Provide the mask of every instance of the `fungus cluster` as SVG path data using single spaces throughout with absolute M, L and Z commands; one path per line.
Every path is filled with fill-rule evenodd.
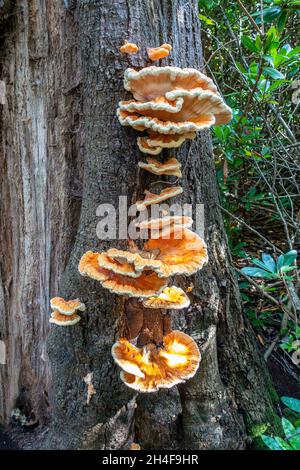
M 148 48 L 147 52 L 148 54 L 149 59 L 152 61 L 156 61 L 169 56 L 171 49 L 172 51 L 172 47 L 170 44 L 166 43 L 165 43 L 160 46 L 156 48 Z
M 161 388 L 170 388 L 177 384 L 181 383 L 194 376 L 198 368 L 200 360 L 200 353 L 196 343 L 191 337 L 180 331 L 174 330 L 163 338 L 163 345 L 159 347 L 153 344 L 149 344 L 141 348 L 137 348 L 126 339 L 121 339 L 112 347 L 112 354 L 116 363 L 122 368 L 121 380 L 129 387 L 141 392 L 154 392 Z
M 139 167 L 156 175 L 164 175 L 175 176 L 181 179 L 182 175 L 181 170 L 181 165 L 179 161 L 175 158 L 168 159 L 165 163 L 158 162 L 156 159 L 148 158 L 146 160 L 147 163 L 141 162 L 137 163 Z
M 206 244 L 199 235 L 191 230 L 193 220 L 186 216 L 171 216 L 164 213 L 161 217 L 135 223 L 137 229 L 146 231 L 149 236 L 142 247 L 138 247 L 133 240 L 129 240 L 128 250 L 112 248 L 102 252 L 88 251 L 82 255 L 78 268 L 80 274 L 99 282 L 101 286 L 111 292 L 125 297 L 124 310 L 128 328 L 119 340 L 112 346 L 112 356 L 121 369 L 121 380 L 129 387 L 141 392 L 154 392 L 162 388 L 169 388 L 194 376 L 199 366 L 201 356 L 196 342 L 189 336 L 181 331 L 171 330 L 171 318 L 168 312 L 188 308 L 190 304 L 189 296 L 180 287 L 171 284 L 171 278 L 181 275 L 190 276 L 201 270 L 208 260 Z M 117 113 L 121 125 L 131 127 L 145 134 L 136 140 L 141 152 L 152 155 L 158 155 L 165 149 L 176 149 L 187 139 L 195 139 L 197 132 L 215 125 L 227 123 L 231 118 L 231 110 L 224 102 L 212 80 L 197 70 L 188 68 L 150 66 L 139 70 L 128 68 L 124 75 L 124 88 L 133 94 L 133 99 L 119 102 Z M 85 306 L 78 300 L 67 301 L 58 297 L 51 300 L 52 313 L 50 322 L 59 325 L 69 325 L 77 323 L 80 319 L 76 312 L 85 310 Z M 181 164 L 174 156 L 161 162 L 148 156 L 145 162 L 138 162 L 139 168 L 156 175 L 182 177 Z M 157 194 L 145 191 L 144 199 L 135 202 L 137 211 L 144 211 L 151 206 L 183 193 L 182 187 L 173 185 L 163 189 Z M 148 50 L 149 59 L 155 61 L 168 56 L 172 48 L 168 43 Z M 134 54 L 139 50 L 137 44 L 127 42 L 120 49 L 121 53 Z M 95 392 L 89 375 L 84 379 L 88 387 L 88 403 Z M 186 292 L 193 290 L 192 283 Z
M 150 259 L 145 259 L 138 255 L 126 251 L 118 250 L 115 254 L 112 249 L 107 252 L 100 253 L 89 251 L 82 256 L 79 265 L 79 273 L 84 276 L 87 276 L 101 283 L 102 287 L 116 294 L 131 297 L 150 297 L 160 293 L 167 286 L 167 280 L 159 277 L 153 268 L 160 262 Z
M 231 109 L 225 103 L 211 79 L 195 69 L 174 67 L 168 66 L 164 67 L 150 66 L 137 71 L 131 68 L 126 69 L 125 73 L 124 84 L 125 89 L 133 94 L 134 99 L 127 101 L 120 101 L 117 112 L 120 123 L 124 126 L 130 126 L 139 131 L 146 131 L 148 135 L 138 138 L 138 146 L 142 152 L 153 155 L 159 154 L 163 148 L 177 148 L 187 139 L 194 139 L 197 132 L 215 125 L 228 123 L 232 117 Z
M 55 297 L 51 299 L 50 303 L 52 310 L 51 316 L 49 322 L 61 326 L 69 326 L 74 325 L 80 321 L 80 317 L 76 312 L 85 310 L 85 305 L 78 299 L 66 301 L 61 297 Z

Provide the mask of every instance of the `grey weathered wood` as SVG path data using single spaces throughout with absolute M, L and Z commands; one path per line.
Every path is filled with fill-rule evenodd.
M 62 2 L 32 1 L 18 0 L 7 22 L 6 34 L 1 37 L 1 79 L 5 85 L 4 105 L 0 105 L 1 127 L 0 170 L 1 199 L 0 206 L 1 214 L 0 221 L 1 269 L 0 276 L 4 294 L 0 317 L 0 338 L 6 343 L 7 365 L 0 365 L 0 421 L 8 422 L 12 408 L 20 405 L 26 414 L 32 414 L 42 422 L 47 414 L 48 400 L 47 395 L 50 378 L 49 364 L 46 351 L 45 338 L 48 330 L 49 298 L 57 292 L 59 279 L 64 269 L 76 231 L 81 200 L 72 195 L 80 179 L 79 149 L 81 144 L 80 124 L 81 120 L 80 95 L 76 87 L 80 82 L 80 57 L 78 53 L 76 24 L 71 14 L 67 15 Z

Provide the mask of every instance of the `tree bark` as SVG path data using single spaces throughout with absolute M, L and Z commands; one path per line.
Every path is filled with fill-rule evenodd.
M 48 329 L 49 299 L 58 289 L 58 282 L 67 262 L 75 237 L 80 213 L 82 174 L 79 150 L 81 145 L 81 100 L 80 89 L 81 71 L 79 49 L 76 42 L 78 36 L 76 23 L 71 12 L 66 11 L 62 2 L 53 2 L 34 0 L 19 0 L 15 2 L 6 2 L 5 24 L 1 24 L 0 93 L 0 122 L 1 136 L 0 159 L 0 209 L 1 213 L 0 244 L 1 248 L 0 271 L 0 339 L 5 346 L 5 364 L 0 364 L 0 422 L 8 423 L 12 409 L 17 407 L 31 420 L 44 422 L 47 417 L 50 371 L 45 342 Z
M 46 312 L 49 297 L 58 294 L 66 298 L 79 298 L 88 306 L 77 326 L 68 328 L 52 327 L 47 342 L 52 376 L 51 391 L 51 406 L 52 424 L 45 447 L 64 449 L 126 449 L 134 439 L 144 449 L 240 449 L 246 446 L 252 425 L 273 420 L 272 386 L 250 330 L 242 316 L 237 284 L 231 267 L 221 215 L 219 209 L 210 132 L 202 132 L 193 143 L 185 143 L 176 153 L 184 168 L 182 184 L 184 192 L 177 202 L 203 203 L 205 211 L 205 238 L 209 251 L 209 264 L 193 278 L 178 278 L 179 285 L 186 289 L 192 280 L 194 286 L 189 309 L 171 314 L 172 327 L 185 331 L 197 341 L 202 353 L 202 362 L 196 376 L 184 384 L 170 390 L 148 395 L 134 393 L 119 380 L 119 368 L 113 364 L 110 349 L 129 320 L 128 303 L 105 290 L 96 282 L 81 277 L 78 272 L 78 262 L 83 253 L 90 249 L 100 251 L 112 246 L 126 247 L 126 241 L 99 241 L 96 235 L 96 210 L 100 203 L 112 203 L 117 209 L 120 195 L 126 195 L 130 203 L 141 197 L 144 189 L 159 189 L 156 179 L 138 170 L 137 163 L 142 157 L 136 146 L 136 131 L 120 127 L 116 115 L 117 101 L 131 97 L 123 89 L 123 74 L 126 66 L 141 67 L 147 65 L 145 48 L 168 42 L 173 46 L 172 55 L 162 63 L 203 70 L 197 1 L 172 0 L 78 0 L 77 5 L 71 1 L 67 10 L 39 2 L 38 15 L 51 10 L 50 34 L 54 29 L 56 41 L 47 46 L 45 53 L 47 60 L 37 59 L 42 77 L 39 93 L 44 109 L 53 110 L 53 102 L 62 107 L 63 120 L 54 121 L 59 128 L 54 132 L 50 114 L 45 114 L 42 121 L 50 136 L 63 133 L 76 118 L 76 104 L 82 103 L 82 114 L 76 122 L 78 127 L 82 126 L 83 149 L 76 141 L 72 164 L 78 172 L 77 151 L 82 151 L 84 163 L 83 187 L 80 220 L 75 242 L 58 290 L 57 285 L 72 239 L 65 236 L 65 230 L 74 226 L 72 216 L 78 214 L 78 207 L 65 215 L 73 179 L 66 170 L 59 174 L 60 159 L 69 158 L 60 149 L 69 148 L 73 133 L 58 137 L 59 146 L 51 159 L 47 148 L 40 192 L 36 197 L 41 207 L 54 208 L 61 225 L 57 228 L 54 216 L 47 218 L 41 208 L 39 221 L 48 237 L 46 242 L 41 239 L 41 230 L 30 234 L 30 240 L 43 246 L 42 252 L 36 246 L 22 255 L 33 262 L 38 271 L 26 270 L 37 282 L 47 261 L 47 271 L 55 281 L 49 283 L 49 277 L 33 291 L 35 298 L 44 300 L 34 316 L 45 327 L 47 320 Z M 23 315 L 29 310 L 23 304 L 25 287 L 18 290 L 19 275 L 15 272 L 12 277 L 18 301 L 10 293 L 5 304 L 13 303 L 14 308 L 5 312 L 4 319 L 10 319 L 7 336 L 11 335 L 21 304 Z M 123 57 L 118 51 L 125 38 L 138 44 L 141 50 L 137 56 Z M 93 383 L 96 393 L 86 405 L 87 388 L 83 379 L 89 372 L 93 372 Z M 73 39 L 80 53 L 82 68 L 77 53 L 69 44 L 69 61 L 62 66 L 65 36 L 69 42 Z M 20 255 L 20 232 L 14 231 L 14 243 L 8 252 Z M 4 214 L 14 213 L 16 209 L 8 207 L 18 196 L 13 194 L 7 201 Z M 30 74 L 25 83 L 23 75 L 16 80 L 17 86 L 32 86 Z M 36 331 L 32 337 L 35 345 L 44 344 L 44 329 L 38 340 Z M 29 158 L 19 150 L 16 154 L 20 165 Z M 30 129 L 27 146 L 36 141 Z M 22 63 L 21 70 L 30 70 L 30 63 Z M 28 326 L 23 325 L 17 330 L 28 334 Z M 31 112 L 41 122 L 36 106 Z M 64 87 L 71 90 L 62 101 Z M 45 188 L 51 189 L 48 201 L 45 196 Z M 4 158 L 5 165 L 14 165 L 9 158 Z M 6 370 L 6 380 L 10 380 L 11 369 Z M 14 388 L 14 400 L 18 388 L 16 378 Z M 76 89 L 78 75 L 82 84 Z M 18 217 L 24 220 L 24 208 Z M 47 222 L 53 228 L 50 237 Z M 21 126 L 20 116 L 14 125 Z M 70 106 L 72 115 L 65 115 Z M 37 225 L 31 220 L 31 230 Z M 4 127 L 4 136 L 9 131 Z M 45 261 L 45 246 L 48 254 Z

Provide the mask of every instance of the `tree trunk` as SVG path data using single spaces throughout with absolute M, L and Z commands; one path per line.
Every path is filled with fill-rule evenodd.
M 0 102 L 0 126 L 1 132 L 0 163 L 0 204 L 1 216 L 0 243 L 1 249 L 0 272 L 0 339 L 5 346 L 5 364 L 0 365 L 0 421 L 6 423 L 13 408 L 17 407 L 32 420 L 44 421 L 47 414 L 50 373 L 45 341 L 48 330 L 49 298 L 58 290 L 58 282 L 67 262 L 76 234 L 80 210 L 81 167 L 79 157 L 81 141 L 81 97 L 79 90 L 81 76 L 80 57 L 75 40 L 78 36 L 76 24 L 71 13 L 66 12 L 62 2 L 53 2 L 34 0 L 20 0 L 12 7 L 13 2 L 6 1 L 5 24 L 1 23 Z
M 96 235 L 96 210 L 100 203 L 109 203 L 118 209 L 119 195 L 126 195 L 130 204 L 141 197 L 144 189 L 158 189 L 157 180 L 138 170 L 137 163 L 142 157 L 136 146 L 136 132 L 120 126 L 116 116 L 118 100 L 130 98 L 123 88 L 123 73 L 127 66 L 139 67 L 147 65 L 145 48 L 168 42 L 173 46 L 172 55 L 162 63 L 203 70 L 197 1 L 172 0 L 80 0 L 68 3 L 67 11 L 56 3 L 19 0 L 25 9 L 26 18 L 21 25 L 14 25 L 13 49 L 7 52 L 5 75 L 13 72 L 14 81 L 6 96 L 13 102 L 7 111 L 14 132 L 9 132 L 7 123 L 2 125 L 5 137 L 10 136 L 11 144 L 4 143 L 5 151 L 3 161 L 4 184 L 8 186 L 3 208 L 6 220 L 13 214 L 17 229 L 9 222 L 1 239 L 7 253 L 1 273 L 4 285 L 11 278 L 11 290 L 4 292 L 5 333 L 8 343 L 19 335 L 19 342 L 8 346 L 9 355 L 19 364 L 16 372 L 12 373 L 12 365 L 7 365 L 2 387 L 11 404 L 17 395 L 21 374 L 20 357 L 27 358 L 26 371 L 34 370 L 35 377 L 40 378 L 39 397 L 50 374 L 40 370 L 41 360 L 33 361 L 31 343 L 37 351 L 43 347 L 49 296 L 60 295 L 66 298 L 79 298 L 88 306 L 79 324 L 69 328 L 51 327 L 48 344 L 52 375 L 51 391 L 52 423 L 45 448 L 125 449 L 134 440 L 144 449 L 239 449 L 245 447 L 252 425 L 274 420 L 270 380 L 251 333 L 242 316 L 236 280 L 232 272 L 218 200 L 210 132 L 202 132 L 193 143 L 186 143 L 175 153 L 184 168 L 181 184 L 185 190 L 177 202 L 203 203 L 205 212 L 205 238 L 209 251 L 209 264 L 193 278 L 177 279 L 184 289 L 193 281 L 190 309 L 171 314 L 172 327 L 183 330 L 196 340 L 202 352 L 202 361 L 195 377 L 184 384 L 170 390 L 148 395 L 134 393 L 119 380 L 119 368 L 114 365 L 110 351 L 128 319 L 128 303 L 104 289 L 98 283 L 78 275 L 78 260 L 89 249 L 100 251 L 112 246 L 126 247 L 126 241 L 99 241 Z M 71 227 L 76 228 L 78 205 L 67 211 L 70 205 L 70 191 L 80 167 L 77 162 L 82 127 L 84 170 L 80 221 L 74 245 L 58 291 L 57 284 L 73 238 L 65 234 Z M 118 50 L 125 38 L 140 45 L 138 56 L 122 57 Z M 93 383 L 96 393 L 86 405 L 87 388 L 83 377 L 93 372 Z M 24 195 L 25 166 L 33 188 Z M 20 323 L 19 316 L 34 318 L 35 326 Z M 47 33 L 37 19 L 47 15 L 49 27 Z M 15 193 L 10 186 L 12 178 L 17 181 L 16 170 L 24 187 L 16 183 Z M 32 17 L 30 13 L 33 3 L 36 7 L 33 26 L 28 27 Z M 31 344 L 25 350 L 22 335 L 26 335 Z M 25 242 L 21 224 L 28 224 Z M 72 164 L 72 173 L 60 168 Z M 78 119 L 78 108 L 81 101 L 83 110 Z M 78 63 L 77 48 L 80 53 L 82 69 Z M 30 296 L 34 296 L 35 304 L 30 303 Z M 28 220 L 27 211 L 34 215 Z M 32 52 L 36 58 L 29 61 Z M 38 222 L 34 217 L 39 210 Z

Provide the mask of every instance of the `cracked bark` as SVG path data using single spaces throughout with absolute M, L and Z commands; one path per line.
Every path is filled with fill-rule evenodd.
M 273 411 L 269 381 L 263 361 L 258 352 L 251 332 L 242 317 L 236 281 L 232 272 L 218 201 L 211 141 L 209 132 L 201 133 L 194 143 L 185 143 L 176 153 L 185 170 L 181 183 L 185 190 L 177 202 L 205 203 L 205 237 L 209 250 L 209 264 L 197 275 L 187 279 L 177 278 L 181 287 L 186 289 L 192 280 L 194 288 L 189 309 L 171 314 L 172 326 L 191 334 L 201 349 L 203 358 L 199 371 L 193 379 L 176 388 L 151 395 L 137 395 L 120 383 L 118 367 L 113 364 L 110 348 L 124 327 L 124 316 L 130 309 L 124 306 L 124 300 L 113 295 L 91 280 L 80 277 L 76 268 L 81 255 L 89 249 L 102 250 L 113 244 L 119 247 L 125 246 L 125 242 L 100 242 L 96 236 L 96 209 L 100 203 L 110 203 L 118 207 L 118 195 L 127 195 L 130 202 L 141 196 L 144 189 L 160 189 L 155 177 L 138 170 L 137 163 L 140 158 L 136 143 L 136 132 L 120 126 L 116 117 L 117 102 L 127 96 L 123 88 L 123 72 L 127 66 L 145 66 L 146 47 L 168 42 L 173 46 L 171 57 L 162 63 L 202 69 L 202 55 L 196 1 L 138 0 L 80 0 L 64 12 L 61 7 L 42 7 L 43 2 L 19 2 L 25 5 L 37 5 L 37 16 L 50 8 L 57 20 L 46 34 L 51 34 L 53 28 L 59 38 L 63 31 L 68 41 L 75 40 L 72 63 L 59 64 L 63 57 L 53 53 L 65 49 L 61 42 L 54 42 L 43 52 L 47 58 L 52 54 L 52 76 L 48 67 L 42 70 L 42 83 L 55 80 L 58 95 L 45 99 L 48 106 L 78 94 L 84 110 L 76 126 L 82 125 L 83 147 L 76 145 L 76 152 L 82 150 L 84 161 L 83 189 L 80 220 L 75 242 L 58 292 L 57 283 L 61 266 L 61 251 L 69 242 L 60 232 L 71 225 L 73 209 L 58 231 L 54 229 L 55 218 L 50 218 L 53 228 L 52 248 L 57 236 L 62 238 L 50 262 L 60 264 L 54 274 L 55 282 L 46 285 L 47 295 L 35 290 L 44 300 L 55 293 L 69 298 L 78 297 L 88 305 L 80 323 L 74 328 L 52 327 L 48 341 L 48 351 L 52 370 L 51 404 L 52 424 L 45 448 L 125 449 L 134 440 L 144 449 L 236 449 L 245 447 L 251 425 L 268 421 Z M 65 183 L 68 172 L 65 168 L 57 175 L 58 162 L 51 159 L 51 180 L 46 184 L 54 198 L 50 203 L 55 205 L 55 187 L 68 194 Z M 118 51 L 125 38 L 140 45 L 139 55 L 131 57 L 121 56 Z M 97 392 L 86 406 L 86 385 L 83 379 L 89 372 L 93 372 L 93 384 Z M 57 217 L 62 220 L 68 203 L 57 206 Z M 61 133 L 65 133 L 70 123 L 67 117 L 60 124 Z M 144 325 L 139 317 L 129 328 L 133 329 Z M 40 317 L 46 322 L 46 303 Z M 35 26 L 36 40 L 43 31 Z M 69 142 L 71 135 L 67 134 L 60 144 Z M 45 116 L 45 125 L 49 129 L 50 117 Z M 62 158 L 59 149 L 54 158 Z M 131 319 L 136 316 L 131 309 Z

